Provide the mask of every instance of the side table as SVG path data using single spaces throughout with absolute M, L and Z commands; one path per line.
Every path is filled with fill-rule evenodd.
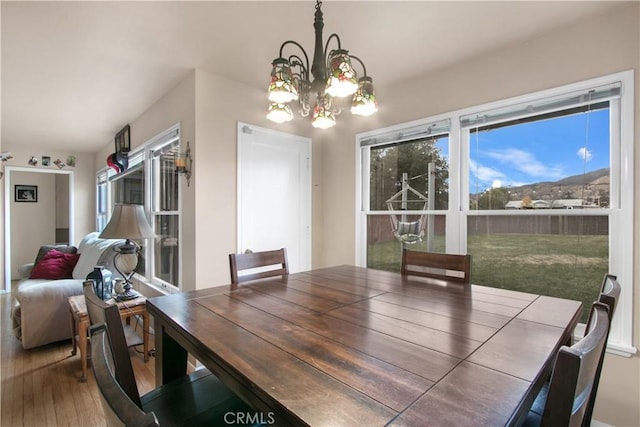
M 82 376 L 79 381 L 83 382 L 86 381 L 87 367 L 87 344 L 89 321 L 84 295 L 77 295 L 68 298 L 73 333 L 72 337 L 73 345 L 72 355 L 77 354 L 77 348 L 79 346 L 82 365 Z M 129 322 L 131 316 L 137 315 L 141 315 L 143 319 L 143 342 L 144 360 L 146 363 L 149 359 L 148 349 L 149 337 L 149 316 L 146 307 L 146 297 L 142 296 L 131 300 L 118 302 L 110 299 L 107 303 L 117 304 L 122 318 Z

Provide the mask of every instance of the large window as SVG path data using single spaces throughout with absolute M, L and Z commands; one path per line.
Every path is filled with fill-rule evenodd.
M 179 290 L 180 286 L 180 189 L 178 178 L 174 171 L 174 153 L 179 149 L 180 137 L 179 126 L 177 125 L 157 136 L 129 155 L 129 166 L 127 170 L 119 174 L 110 169 L 98 172 L 97 201 L 97 226 L 100 231 L 106 224 L 105 206 L 109 206 L 109 215 L 114 203 L 118 203 L 143 205 L 156 236 L 152 241 L 138 241 L 142 248 L 140 265 L 137 272 L 139 279 L 170 292 Z
M 472 254 L 472 283 L 580 300 L 584 303 L 584 322 L 592 301 L 596 299 L 603 275 L 608 272 L 615 273 L 624 284 L 623 297 L 611 333 L 610 346 L 624 354 L 634 353 L 631 343 L 632 287 L 632 261 L 633 189 L 632 168 L 625 166 L 633 163 L 633 75 L 628 72 L 493 103 L 469 108 L 404 125 L 358 135 L 360 209 L 357 216 L 357 260 L 360 265 L 398 271 L 400 266 L 400 253 L 403 246 L 419 250 Z M 441 131 L 408 139 L 406 134 L 435 128 Z
M 614 85 L 589 92 L 582 98 L 567 97 L 567 107 L 543 100 L 538 103 L 537 113 L 522 116 L 521 108 L 511 108 L 511 113 L 484 114 L 482 119 L 493 122 L 480 124 L 481 118 L 462 119 L 463 126 L 467 121 L 468 151 L 469 210 L 479 215 L 467 217 L 467 252 L 473 255 L 474 283 L 489 283 L 493 286 L 581 300 L 586 308 L 597 297 L 601 284 L 601 279 L 608 271 L 610 179 L 611 113 L 610 102 L 617 102 L 619 87 Z M 613 100 L 589 102 L 592 96 L 609 97 Z M 581 321 L 586 322 L 589 310 L 584 310 Z M 519 273 L 515 281 L 510 277 L 515 270 Z M 509 210 L 512 214 L 506 215 L 497 211 Z M 573 215 L 564 215 L 569 209 Z
M 401 132 L 390 131 L 362 141 L 362 161 L 367 179 L 362 181 L 363 189 L 363 208 L 371 214 L 367 218 L 367 265 L 399 272 L 402 244 L 430 250 L 444 250 L 445 216 L 436 214 L 448 209 L 449 197 L 449 120 L 416 126 Z

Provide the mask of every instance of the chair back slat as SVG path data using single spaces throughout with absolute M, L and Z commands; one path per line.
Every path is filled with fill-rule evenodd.
M 231 283 L 234 285 L 251 280 L 275 276 L 289 275 L 289 269 L 287 259 L 286 248 L 276 250 L 236 254 L 229 254 Z M 240 275 L 241 271 L 268 267 L 272 267 L 267 270 L 263 270 L 252 273 Z
M 114 304 L 108 304 L 101 300 L 94 292 L 91 286 L 85 286 L 83 288 L 87 310 L 90 316 L 90 323 L 97 324 L 91 319 L 96 319 L 101 323 L 105 323 L 110 345 L 109 348 L 112 354 L 114 375 L 117 381 L 128 396 L 140 409 L 141 404 L 138 390 L 131 362 L 124 330 L 118 306 Z
M 562 346 L 559 351 L 555 363 L 549 386 L 549 390 L 542 417 L 541 426 L 581 426 L 585 418 L 593 387 L 597 387 L 595 379 L 601 366 L 600 361 L 605 349 L 610 326 L 608 310 L 607 306 L 596 301 L 592 306 L 590 317 L 589 332 L 579 341 L 571 347 Z
M 432 278 L 450 281 L 465 284 L 470 284 L 471 255 L 461 255 L 414 251 L 413 250 L 403 249 L 402 256 L 401 273 L 404 275 L 412 275 Z M 450 274 L 455 271 L 458 275 Z
M 105 323 L 105 318 L 104 311 L 108 305 L 108 304 L 96 296 L 93 287 L 93 281 L 88 280 L 83 282 L 83 292 L 87 309 L 90 325 L 101 323 Z
M 90 329 L 92 357 L 92 368 L 99 390 L 106 421 L 106 425 L 111 426 L 144 427 L 159 426 L 159 422 L 153 413 L 144 413 L 136 403 L 132 401 L 122 388 L 113 373 L 112 361 L 109 356 L 113 353 L 108 336 L 107 327 L 105 323 L 94 324 Z

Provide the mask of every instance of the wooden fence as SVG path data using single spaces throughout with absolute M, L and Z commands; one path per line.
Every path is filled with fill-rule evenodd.
M 608 235 L 608 217 L 604 216 L 525 216 L 521 215 L 507 216 L 484 216 L 472 216 L 468 217 L 467 229 L 469 234 L 485 234 L 489 233 L 502 234 L 507 233 L 530 234 L 575 235 Z M 390 217 L 383 215 L 373 215 L 368 218 L 367 234 L 369 244 L 387 241 L 395 239 L 392 228 Z M 434 235 L 445 235 L 445 215 L 434 215 Z M 420 215 L 406 215 L 406 221 L 415 221 L 419 219 Z

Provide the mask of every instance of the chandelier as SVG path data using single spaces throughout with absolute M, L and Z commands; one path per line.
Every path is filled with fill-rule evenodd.
M 342 112 L 335 98 L 342 98 L 353 95 L 351 105 L 351 113 L 362 116 L 369 116 L 377 111 L 377 102 L 371 77 L 367 76 L 365 64 L 357 57 L 349 54 L 349 51 L 342 49 L 339 36 L 334 33 L 330 35 L 323 47 L 322 32 L 324 25 L 321 8 L 322 2 L 317 0 L 314 20 L 315 40 L 313 62 L 310 67 L 307 53 L 297 41 L 287 40 L 281 45 L 278 58 L 274 59 L 268 93 L 270 104 L 267 118 L 277 123 L 282 123 L 292 120 L 294 116 L 291 105 L 294 105 L 300 116 L 307 117 L 311 111 L 311 98 L 314 93 L 316 98 L 312 116 L 312 126 L 325 129 L 336 125 L 335 116 Z M 284 47 L 291 45 L 298 47 L 302 54 L 292 54 L 287 57 L 283 56 Z M 358 78 L 351 61 L 356 60 L 363 68 L 363 76 Z M 328 50 L 329 43 L 333 38 L 337 43 L 337 49 Z

